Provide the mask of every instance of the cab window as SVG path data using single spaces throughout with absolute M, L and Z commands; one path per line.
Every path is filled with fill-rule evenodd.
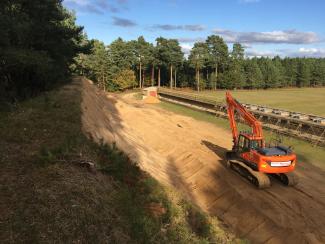
M 250 144 L 248 139 L 246 138 L 245 137 L 244 144 L 244 148 L 243 146 L 244 151 L 249 151 L 249 144 Z
M 242 149 L 244 146 L 244 142 L 245 138 L 242 136 L 240 136 L 239 139 L 239 143 L 238 144 L 240 149 Z
M 249 151 L 249 141 L 246 137 L 242 136 L 240 136 L 239 141 L 238 148 L 239 146 L 239 151 L 246 152 L 244 151 Z
M 255 149 L 256 149 L 261 147 L 261 141 L 259 140 L 252 140 L 251 143 L 250 148 Z

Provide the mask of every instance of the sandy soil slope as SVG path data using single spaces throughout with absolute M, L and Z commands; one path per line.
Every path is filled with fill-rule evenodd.
M 293 188 L 284 187 L 279 183 L 272 180 L 272 187 L 266 190 L 259 190 L 252 186 L 233 172 L 229 171 L 224 165 L 223 156 L 225 151 L 231 147 L 231 136 L 230 132 L 208 123 L 197 121 L 191 118 L 174 114 L 160 109 L 153 105 L 145 105 L 129 96 L 120 97 L 113 95 L 107 95 L 99 91 L 87 81 L 83 80 L 82 120 L 85 132 L 92 136 L 96 140 L 102 140 L 106 142 L 114 142 L 143 168 L 159 181 L 173 186 L 181 191 L 196 204 L 209 213 L 217 216 L 239 236 L 250 240 L 254 243 L 325 243 L 325 172 L 311 165 L 302 163 L 298 167 L 297 173 L 301 176 L 300 184 Z

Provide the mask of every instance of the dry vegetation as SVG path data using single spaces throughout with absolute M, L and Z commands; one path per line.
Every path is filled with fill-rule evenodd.
M 141 170 L 113 145 L 97 145 L 85 137 L 81 132 L 80 113 L 80 91 L 76 83 L 24 102 L 0 114 L 0 161 L 1 165 L 0 176 L 0 238 L 3 243 L 14 243 L 18 242 L 31 243 L 46 242 L 89 243 L 180 243 L 237 242 L 233 237 L 220 228 L 217 219 L 208 217 L 186 201 L 172 190 L 164 187 Z M 85 163 L 94 162 L 97 170 L 93 172 Z

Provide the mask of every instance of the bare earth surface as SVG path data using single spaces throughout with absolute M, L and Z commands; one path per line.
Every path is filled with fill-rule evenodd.
M 98 141 L 102 140 L 110 143 L 115 142 L 117 146 L 127 154 L 145 170 L 162 183 L 171 185 L 183 193 L 192 201 L 210 214 L 218 216 L 224 223 L 240 237 L 248 239 L 254 243 L 325 243 L 325 172 L 312 165 L 301 163 L 298 167 L 297 172 L 301 178 L 298 186 L 290 188 L 281 185 L 277 182 L 272 180 L 272 187 L 266 190 L 258 190 L 236 174 L 228 170 L 224 165 L 223 156 L 226 150 L 231 147 L 231 136 L 230 132 L 208 123 L 198 121 L 191 118 L 174 114 L 161 109 L 154 105 L 146 105 L 134 99 L 132 95 L 125 96 L 109 95 L 99 91 L 89 82 L 83 79 L 83 100 L 82 105 L 83 115 L 82 120 L 85 132 Z

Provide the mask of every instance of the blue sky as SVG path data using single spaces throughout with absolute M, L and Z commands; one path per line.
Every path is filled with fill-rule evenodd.
M 107 44 L 119 37 L 128 40 L 135 39 L 142 34 L 147 41 L 154 42 L 157 37 L 175 38 L 179 40 L 184 52 L 187 54 L 195 41 L 203 41 L 208 35 L 215 34 L 222 36 L 231 49 L 232 43 L 239 42 L 245 46 L 246 56 L 292 56 L 325 57 L 325 0 L 213 0 L 107 0 L 64 0 L 64 4 L 67 8 L 76 12 L 78 24 L 83 25 L 89 38 L 95 38 L 103 41 Z

